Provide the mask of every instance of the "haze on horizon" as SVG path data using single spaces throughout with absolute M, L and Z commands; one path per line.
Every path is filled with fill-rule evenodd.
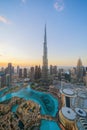
M 49 65 L 51 64 L 61 66 L 75 66 L 77 65 L 77 61 L 80 57 L 82 61 L 83 65 L 87 66 L 87 35 L 86 37 L 87 31 L 87 1 L 85 0 L 36 0 L 0 0 L 0 66 L 6 66 L 8 62 L 12 62 L 15 65 L 27 66 L 30 65 L 30 66 L 35 65 L 42 65 L 43 48 L 44 34 L 44 27 L 46 22 L 47 28 L 47 39 L 48 53 L 48 57 Z

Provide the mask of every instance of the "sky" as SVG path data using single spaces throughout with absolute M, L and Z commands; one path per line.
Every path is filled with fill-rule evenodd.
M 0 66 L 6 66 L 8 62 L 12 62 L 15 65 L 27 66 L 38 65 L 42 65 L 43 48 L 44 36 L 44 29 L 46 23 L 47 29 L 47 36 L 48 58 L 48 63 L 53 65 L 64 66 L 75 66 L 77 65 L 77 61 L 80 57 L 81 58 L 83 65 L 87 66 L 87 0 L 0 0 Z

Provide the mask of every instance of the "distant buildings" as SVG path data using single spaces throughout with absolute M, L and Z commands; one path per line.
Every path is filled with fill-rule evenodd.
M 81 84 L 82 86 L 82 84 L 86 85 L 86 67 L 83 66 L 82 63 L 81 59 L 78 59 L 77 66 L 78 67 L 74 67 L 70 70 L 71 76 L 71 82 L 74 83 Z
M 14 68 L 11 63 L 8 63 L 8 67 L 7 67 L 4 69 L 5 68 L 1 69 L 0 74 L 0 88 L 7 86 L 10 86 L 12 82 L 12 77 L 14 72 Z
M 31 67 L 29 71 L 29 77 L 31 81 L 37 81 L 41 79 L 41 67 L 39 66 L 34 66 L 36 67 Z
M 28 72 L 27 68 L 20 68 L 18 65 L 17 68 L 17 73 L 19 78 L 27 78 L 28 76 Z
M 57 66 L 50 65 L 50 75 L 57 75 Z

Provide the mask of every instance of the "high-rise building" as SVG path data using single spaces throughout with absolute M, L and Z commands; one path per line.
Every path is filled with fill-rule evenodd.
M 31 67 L 30 70 L 30 72 L 29 76 L 32 82 L 33 80 L 34 82 L 34 67 Z
M 24 72 L 23 77 L 26 78 L 27 78 L 27 68 L 24 68 Z
M 6 86 L 10 86 L 10 74 L 6 74 Z
M 79 58 L 78 62 L 77 63 L 77 80 L 78 82 L 83 81 L 83 67 L 81 59 Z
M 86 71 L 85 81 L 86 83 L 86 88 L 87 86 L 87 73 Z
M 41 76 L 41 67 L 39 65 L 38 70 L 38 77 L 40 80 Z
M 57 66 L 54 66 L 50 65 L 50 75 L 56 74 L 55 75 L 57 74 Z
M 48 79 L 48 65 L 47 52 L 47 42 L 46 29 L 46 24 L 45 27 L 45 33 L 44 38 L 43 51 L 43 62 L 42 73 L 42 77 L 43 81 L 47 81 Z
M 13 68 L 12 63 L 8 63 L 8 67 L 5 69 L 5 73 L 10 75 L 10 84 L 12 81 L 12 75 L 14 72 L 14 66 Z
M 2 87 L 1 84 L 1 75 L 0 78 L 0 89 Z
M 19 71 L 20 67 L 18 65 L 17 67 L 17 74 L 19 74 Z
M 54 74 L 53 73 L 53 67 L 54 66 L 50 65 L 50 75 Z
M 0 87 L 4 87 L 6 84 L 6 83 L 5 76 L 6 78 L 5 72 L 2 72 L 1 70 L 0 75 Z
M 19 78 L 22 78 L 22 69 L 20 67 L 19 72 Z
M 34 77 L 36 81 L 38 78 L 38 66 L 35 66 L 35 74 Z
M 57 72 L 57 66 L 53 66 L 53 74 L 55 74 L 56 76 Z
M 40 66 L 38 67 L 39 66 L 35 66 L 35 80 L 42 78 L 41 77 L 41 70 Z

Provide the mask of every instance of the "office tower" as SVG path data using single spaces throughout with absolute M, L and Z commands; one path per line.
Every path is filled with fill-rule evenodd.
M 13 68 L 12 63 L 8 63 L 8 67 L 5 69 L 5 73 L 10 75 L 10 84 L 12 81 L 12 75 L 14 72 L 14 66 Z
M 19 78 L 22 78 L 22 69 L 20 67 L 19 72 Z
M 55 75 L 57 74 L 57 66 L 54 66 L 50 65 L 50 75 L 56 74 Z
M 35 76 L 34 77 L 36 81 L 38 78 L 38 66 L 35 66 Z
M 6 86 L 10 86 L 10 74 L 6 74 Z
M 42 77 L 43 81 L 47 81 L 48 79 L 48 65 L 47 52 L 47 42 L 46 29 L 46 24 L 45 27 L 45 33 L 44 38 L 43 51 L 43 62 L 42 73 Z
M 87 86 L 87 70 L 86 72 L 85 80 L 86 82 L 86 88 Z
M 53 73 L 53 67 L 54 66 L 50 65 L 50 75 L 54 74 Z
M 53 66 L 53 74 L 55 74 L 56 76 L 57 72 L 57 66 Z
M 38 79 L 42 78 L 41 77 L 41 67 L 39 65 L 38 70 Z
M 39 66 L 35 66 L 35 80 L 42 78 L 41 77 L 41 70 L 40 66 L 38 67 Z
M 30 73 L 29 78 L 30 76 L 31 81 L 34 81 L 34 67 L 31 67 L 30 69 Z
M 79 82 L 83 81 L 83 68 L 81 59 L 79 58 L 78 62 L 77 63 L 77 81 Z
M 64 79 L 64 69 L 60 68 L 62 69 L 58 69 L 58 78 L 61 82 L 62 79 Z
M 0 87 L 4 87 L 6 84 L 5 76 L 5 72 L 0 72 Z
M 4 70 L 4 67 L 1 67 L 0 71 L 4 72 L 5 68 Z
M 19 71 L 20 67 L 18 65 L 17 67 L 17 74 L 19 74 Z
M 27 68 L 24 68 L 24 70 L 23 77 L 26 78 L 27 78 Z
M 0 89 L 1 87 L 1 75 L 0 77 Z

